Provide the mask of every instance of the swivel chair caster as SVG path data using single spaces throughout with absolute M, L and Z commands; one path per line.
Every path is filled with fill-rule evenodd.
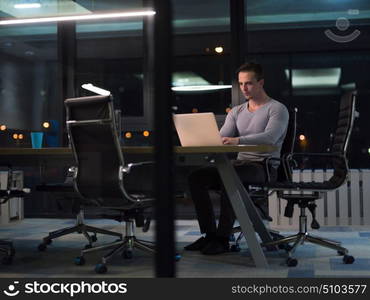
M 47 245 L 48 245 L 52 244 L 52 240 L 50 239 L 46 239 L 48 240 L 45 240 L 41 243 L 39 244 L 38 248 L 39 252 L 40 250 L 41 252 L 46 250 L 47 249 Z
M 346 264 L 353 264 L 353 263 L 355 260 L 356 259 L 352 256 L 348 255 L 344 255 L 343 258 L 343 263 Z
M 105 274 L 108 270 L 105 264 L 97 264 L 95 267 L 95 272 L 98 274 Z
M 47 245 L 44 243 L 42 243 L 38 245 L 38 250 L 41 252 L 46 250 L 47 249 Z
M 83 256 L 79 256 L 74 259 L 75 265 L 79 265 L 80 266 L 84 265 L 86 261 L 85 260 Z
M 293 267 L 297 266 L 298 262 L 297 259 L 293 258 L 289 258 L 291 257 L 287 258 L 286 263 L 288 267 Z

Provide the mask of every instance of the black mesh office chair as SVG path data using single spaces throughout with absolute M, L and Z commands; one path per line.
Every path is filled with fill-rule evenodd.
M 287 180 L 270 183 L 266 185 L 269 189 L 276 190 L 280 198 L 287 200 L 287 208 L 284 214 L 289 217 L 292 213 L 294 205 L 298 205 L 300 209 L 299 226 L 299 232 L 295 235 L 279 239 L 269 243 L 263 244 L 263 246 L 272 246 L 285 245 L 288 243 L 293 243 L 291 247 L 286 248 L 288 254 L 287 263 L 288 266 L 296 266 L 298 262 L 292 256 L 298 246 L 307 241 L 315 244 L 336 250 L 339 255 L 343 255 L 343 263 L 350 264 L 354 262 L 353 256 L 348 255 L 348 250 L 341 246 L 340 242 L 333 241 L 308 234 L 307 229 L 307 224 L 306 207 L 313 213 L 313 222 L 310 227 L 317 228 L 320 226 L 315 219 L 314 202 L 322 197 L 325 191 L 334 190 L 341 186 L 346 180 L 348 172 L 348 167 L 346 155 L 349 141 L 351 134 L 355 113 L 355 108 L 356 92 L 349 92 L 342 96 L 340 103 L 337 125 L 333 141 L 333 145 L 330 153 L 294 153 L 288 156 L 285 163 L 287 174 Z M 327 163 L 331 163 L 334 172 L 331 178 L 323 182 L 292 182 L 292 174 L 290 162 L 297 161 L 298 158 L 322 159 Z
M 298 110 L 295 106 L 293 109 L 289 109 L 289 120 L 286 135 L 281 150 L 281 159 L 273 158 L 268 158 L 264 159 L 266 176 L 266 181 L 260 185 L 246 186 L 249 192 L 251 198 L 258 210 L 262 219 L 269 221 L 273 219 L 269 216 L 267 204 L 269 195 L 274 192 L 264 185 L 271 181 L 270 174 L 270 166 L 272 161 L 279 161 L 279 166 L 277 170 L 277 182 L 284 182 L 292 179 L 292 174 L 287 171 L 291 169 L 286 167 L 286 157 L 293 154 L 295 144 L 297 128 L 297 118 Z M 239 244 L 243 236 L 240 226 L 233 227 L 232 236 L 233 239 L 235 233 L 239 233 L 239 234 L 229 249 L 233 252 L 237 252 L 241 250 Z M 273 239 L 283 238 L 283 236 L 277 231 L 269 229 L 269 231 Z M 275 247 L 266 247 L 274 251 Z M 281 248 L 286 247 L 283 244 Z
M 113 249 L 102 258 L 102 263 L 97 264 L 95 269 L 96 273 L 105 273 L 107 269 L 106 263 L 114 254 L 121 253 L 124 258 L 131 258 L 134 247 L 153 253 L 155 248 L 152 242 L 138 240 L 134 234 L 134 221 L 141 223 L 143 211 L 153 205 L 154 198 L 147 194 L 131 194 L 125 189 L 124 182 L 133 167 L 146 166 L 153 162 L 145 162 L 125 165 L 114 117 L 113 105 L 111 96 L 94 96 L 90 97 L 73 98 L 65 100 L 68 134 L 76 164 L 74 168 L 74 188 L 84 202 L 118 212 L 117 220 L 125 224 L 125 237 L 115 242 L 81 251 L 81 256 L 75 259 L 77 264 L 84 264 L 84 254 L 93 251 L 107 249 Z
M 27 194 L 30 193 L 30 189 L 26 188 L 20 189 L 12 186 L 12 180 L 13 176 L 11 167 L 8 167 L 7 172 L 8 172 L 7 177 L 7 185 L 5 189 L 0 190 L 0 205 L 6 203 L 9 199 L 14 198 L 23 197 Z M 11 264 L 13 260 L 15 254 L 15 250 L 12 241 L 8 240 L 0 239 L 0 253 L 4 254 L 4 257 L 2 259 L 2 264 L 7 265 Z

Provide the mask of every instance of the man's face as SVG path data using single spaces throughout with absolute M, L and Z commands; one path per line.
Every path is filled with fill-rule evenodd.
M 239 84 L 241 91 L 246 99 L 250 100 L 251 99 L 260 97 L 261 94 L 263 90 L 263 83 L 264 83 L 263 79 L 257 81 L 255 74 L 252 70 L 251 72 L 239 72 L 238 77 Z

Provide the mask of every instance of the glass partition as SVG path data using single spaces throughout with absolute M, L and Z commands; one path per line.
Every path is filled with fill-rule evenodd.
M 47 25 L 32 25 L 26 26 L 12 25 L 0 27 L 0 123 L 7 129 L 2 132 L 0 141 L 1 146 L 30 145 L 30 138 L 28 133 L 31 131 L 39 131 L 44 130 L 42 124 L 47 121 L 57 127 L 58 114 L 57 103 L 59 88 L 57 82 L 57 49 L 56 24 L 49 24 Z
M 231 75 L 232 71 L 230 65 L 230 30 L 229 1 L 223 1 L 192 1 L 176 0 L 173 3 L 174 19 L 173 23 L 174 29 L 174 48 L 175 56 L 172 80 L 172 86 L 174 93 L 174 105 L 178 113 L 203 112 L 214 112 L 215 114 L 224 115 L 231 104 Z

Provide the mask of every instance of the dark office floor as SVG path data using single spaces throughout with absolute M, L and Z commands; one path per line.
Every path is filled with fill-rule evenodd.
M 177 224 L 177 249 L 183 256 L 181 260 L 176 263 L 178 277 L 254 277 L 370 277 L 370 227 L 353 228 L 349 227 L 326 227 L 317 232 L 316 235 L 341 240 L 345 246 L 356 259 L 354 265 L 346 265 L 342 263 L 340 256 L 336 256 L 334 251 L 307 244 L 297 250 L 296 256 L 299 260 L 298 266 L 293 268 L 286 267 L 283 252 L 267 252 L 267 258 L 270 265 L 270 269 L 259 269 L 255 268 L 249 256 L 246 244 L 242 243 L 242 251 L 238 253 L 230 253 L 214 256 L 205 256 L 195 252 L 183 252 L 183 246 L 197 238 L 199 234 L 196 221 L 180 220 Z M 108 265 L 108 273 L 104 275 L 99 275 L 94 272 L 94 266 L 99 261 L 101 253 L 93 253 L 86 255 L 86 265 L 77 267 L 74 263 L 74 258 L 79 255 L 79 251 L 86 243 L 82 235 L 74 234 L 55 240 L 45 252 L 38 252 L 37 247 L 43 237 L 50 231 L 72 225 L 74 221 L 63 219 L 27 219 L 19 223 L 0 227 L 0 237 L 13 239 L 17 251 L 12 265 L 0 265 L 0 277 L 100 277 L 104 276 L 129 278 L 154 276 L 153 259 L 150 255 L 137 250 L 133 259 L 129 260 L 117 256 Z M 120 230 L 119 224 L 111 220 L 95 220 L 85 222 L 92 225 L 111 229 Z M 154 225 L 149 233 L 143 233 L 137 229 L 137 236 L 144 239 L 152 239 Z M 100 236 L 98 242 L 101 243 L 111 241 L 112 238 Z

